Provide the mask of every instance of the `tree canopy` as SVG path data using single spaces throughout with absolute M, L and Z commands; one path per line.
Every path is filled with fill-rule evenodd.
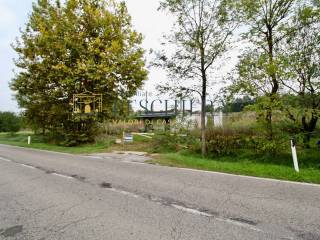
M 234 93 L 248 94 L 257 98 L 256 110 L 259 111 L 260 120 L 263 120 L 266 124 L 269 139 L 272 139 L 273 133 L 272 127 L 273 123 L 272 113 L 276 111 L 282 111 L 287 114 L 287 117 L 295 123 L 295 129 L 307 133 L 311 133 L 316 127 L 319 116 L 319 39 L 319 24 L 320 20 L 319 16 L 319 1 L 272 0 L 260 1 L 242 0 L 232 6 L 238 9 L 239 20 L 245 25 L 247 30 L 242 36 L 251 43 L 241 57 L 239 62 L 236 68 L 237 74 L 231 88 Z
M 287 89 L 288 94 L 284 99 L 284 109 L 290 119 L 295 123 L 297 127 L 307 134 L 304 142 L 308 144 L 310 138 L 310 134 L 315 130 L 320 114 L 320 56 L 320 37 L 319 26 L 320 28 L 319 10 L 316 6 L 304 4 L 297 11 L 292 21 L 292 24 L 286 28 L 289 33 L 285 43 L 283 43 L 283 61 L 282 65 L 284 69 L 285 77 L 282 81 L 283 86 Z
M 205 128 L 207 89 L 210 82 L 210 74 L 214 65 L 227 50 L 232 35 L 236 25 L 227 12 L 226 6 L 223 1 L 219 0 L 162 0 L 160 9 L 169 11 L 175 17 L 176 21 L 172 30 L 172 34 L 166 37 L 166 46 L 170 46 L 174 48 L 174 54 L 168 55 L 165 51 L 158 54 L 157 66 L 163 67 L 167 72 L 171 82 L 159 86 L 160 90 L 167 92 L 172 91 L 177 94 L 187 94 L 198 93 L 201 97 L 201 110 L 202 154 L 204 155 L 206 150 L 205 145 Z M 191 79 L 192 84 L 188 84 Z
M 16 96 L 19 106 L 26 110 L 26 116 L 35 126 L 53 131 L 72 132 L 81 132 L 86 130 L 82 128 L 83 123 L 75 123 L 71 116 L 72 109 L 71 105 L 73 94 L 81 93 L 86 91 L 103 94 L 103 117 L 110 117 L 113 102 L 117 100 L 125 100 L 132 96 L 146 78 L 147 72 L 145 68 L 144 51 L 141 47 L 142 35 L 132 29 L 131 20 L 124 2 L 87 0 L 67 0 L 63 4 L 59 1 L 39 0 L 33 4 L 33 9 L 28 22 L 20 37 L 13 46 L 19 57 L 15 60 L 16 66 L 21 69 L 11 83 L 11 88 L 16 92 Z

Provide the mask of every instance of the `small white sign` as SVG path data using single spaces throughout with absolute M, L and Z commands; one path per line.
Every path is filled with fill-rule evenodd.
M 123 136 L 123 141 L 126 143 L 132 143 L 133 141 L 133 134 L 129 133 L 124 133 Z

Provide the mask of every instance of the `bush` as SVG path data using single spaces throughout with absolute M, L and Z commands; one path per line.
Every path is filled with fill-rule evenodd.
M 174 134 L 170 132 L 163 132 L 165 133 L 160 133 L 155 135 L 153 139 L 153 150 L 156 152 L 167 152 L 178 151 L 180 142 L 180 138 L 179 138 L 178 134 Z
M 289 139 L 282 140 L 278 139 L 269 140 L 265 138 L 261 137 L 254 137 L 252 140 L 252 146 L 257 154 L 262 154 L 274 156 L 278 155 L 282 153 L 283 153 L 284 149 L 287 148 L 289 149 L 290 145 L 289 144 Z
M 71 147 L 89 143 L 91 143 L 95 142 L 95 138 L 99 133 L 99 129 L 97 124 L 95 120 L 93 119 L 88 118 L 88 119 L 80 121 L 75 121 L 71 122 L 67 125 L 55 132 L 53 134 L 53 139 L 59 143 L 59 144 L 64 146 Z M 66 130 L 68 131 L 63 131 Z
M 192 134 L 188 134 L 172 132 L 167 131 L 169 132 L 164 132 L 156 134 L 153 139 L 153 148 L 155 152 L 175 152 L 183 150 L 190 150 L 194 152 L 198 151 L 199 148 L 200 150 L 200 141 L 195 138 Z
M 12 133 L 17 132 L 20 130 L 21 126 L 21 122 L 20 117 L 15 114 L 16 113 L 8 112 L 0 112 L 0 132 L 10 132 Z
M 207 147 L 207 154 L 211 156 L 218 156 L 235 154 L 236 151 L 240 149 L 247 148 L 251 147 L 252 145 L 253 132 L 248 129 L 242 129 L 243 132 L 235 130 L 230 129 L 216 128 L 209 128 L 206 133 Z
M 123 132 L 141 132 L 144 128 L 144 124 L 142 121 L 130 120 L 127 121 L 123 120 L 115 120 L 113 121 L 111 120 L 107 122 L 100 125 L 100 126 L 105 134 L 108 135 L 114 136 L 118 136 L 123 134 Z
M 243 128 L 231 129 L 233 128 L 209 128 L 206 135 L 207 143 L 207 152 L 209 156 L 215 156 L 234 155 L 238 154 L 240 150 L 251 150 L 255 154 L 262 154 L 275 155 L 282 152 L 288 145 L 289 140 L 288 136 L 280 135 L 276 135 L 273 140 L 268 140 L 263 133 L 256 128 Z

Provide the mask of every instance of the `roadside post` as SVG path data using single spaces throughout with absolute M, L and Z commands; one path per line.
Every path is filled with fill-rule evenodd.
M 293 160 L 294 166 L 295 171 L 298 172 L 299 172 L 299 167 L 297 155 L 296 146 L 296 140 L 293 138 L 291 138 L 291 147 Z
M 31 136 L 28 136 L 28 145 L 32 144 L 31 143 Z

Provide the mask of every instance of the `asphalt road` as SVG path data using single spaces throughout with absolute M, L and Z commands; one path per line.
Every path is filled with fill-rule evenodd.
M 320 240 L 320 186 L 277 181 L 182 169 L 163 167 L 143 163 L 147 157 L 130 154 L 110 154 L 87 156 L 72 155 L 32 150 L 0 145 L 0 239 L 29 239 L 34 240 L 67 239 L 146 240 L 178 240 L 259 239 L 293 239 Z

